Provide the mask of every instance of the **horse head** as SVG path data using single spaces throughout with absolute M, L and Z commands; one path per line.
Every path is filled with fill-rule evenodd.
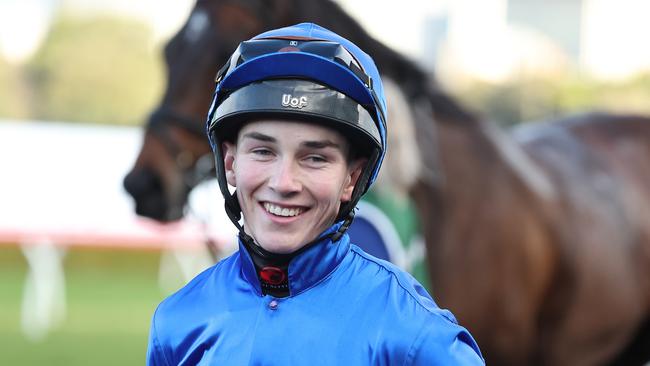
M 399 82 L 400 90 L 405 91 L 410 101 L 415 94 L 421 96 L 427 93 L 420 88 L 426 76 L 402 56 L 370 37 L 356 21 L 347 14 L 335 3 L 329 0 L 318 0 L 307 3 L 295 0 L 198 0 L 187 21 L 175 36 L 165 46 L 164 52 L 167 74 L 167 85 L 158 107 L 151 113 L 146 126 L 143 144 L 133 167 L 124 180 L 124 187 L 135 200 L 137 214 L 163 221 L 178 220 L 183 216 L 189 193 L 200 181 L 213 175 L 214 169 L 210 150 L 204 130 L 205 119 L 212 94 L 216 73 L 239 43 L 265 30 L 306 21 L 315 21 L 351 40 L 372 54 L 381 70 L 387 72 L 386 76 Z
M 238 43 L 275 24 L 269 24 L 263 19 L 282 19 L 281 12 L 285 1 L 254 1 L 198 0 L 187 21 L 177 34 L 166 44 L 164 51 L 167 85 L 158 107 L 150 114 L 146 127 L 143 144 L 133 167 L 124 179 L 124 188 L 134 198 L 137 214 L 161 221 L 172 221 L 182 218 L 189 193 L 199 182 L 213 174 L 213 163 L 209 145 L 205 135 L 204 122 L 214 85 L 214 77 Z

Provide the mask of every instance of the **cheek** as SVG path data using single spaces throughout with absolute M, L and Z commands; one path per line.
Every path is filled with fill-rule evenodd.
M 259 168 L 256 168 L 252 166 L 247 166 L 247 164 L 240 164 L 235 171 L 235 175 L 239 190 L 244 189 L 249 190 L 253 187 L 258 186 L 263 180 L 262 173 Z
M 328 175 L 316 181 L 314 181 L 312 186 L 313 188 L 312 192 L 322 201 L 329 201 L 334 204 L 338 204 L 345 196 L 345 183 L 348 181 L 344 179 L 333 179 L 331 175 Z

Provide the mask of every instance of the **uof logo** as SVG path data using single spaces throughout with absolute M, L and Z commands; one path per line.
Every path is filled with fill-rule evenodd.
M 282 106 L 287 107 L 298 108 L 302 108 L 306 106 L 307 104 L 307 97 L 305 96 L 299 97 L 294 97 L 293 98 L 291 94 L 283 94 L 282 99 Z

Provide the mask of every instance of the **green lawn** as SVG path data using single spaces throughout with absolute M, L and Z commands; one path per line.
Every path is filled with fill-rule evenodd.
M 74 249 L 69 250 L 64 261 L 66 281 L 66 297 L 67 309 L 65 321 L 42 341 L 32 342 L 22 334 L 20 326 L 20 308 L 25 277 L 27 270 L 26 261 L 17 247 L 0 247 L 0 365 L 24 366 L 35 365 L 59 365 L 63 366 L 88 365 L 144 365 L 150 318 L 155 307 L 166 295 L 159 289 L 157 276 L 160 257 L 160 252 L 134 251 L 130 250 Z

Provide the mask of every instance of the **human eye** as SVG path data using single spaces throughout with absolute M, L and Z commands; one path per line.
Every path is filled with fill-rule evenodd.
M 318 155 L 311 155 L 307 157 L 307 160 L 313 163 L 324 163 L 328 161 L 325 157 Z
M 270 149 L 266 147 L 257 147 L 251 149 L 250 152 L 253 156 L 259 159 L 267 159 L 273 156 L 273 151 Z
M 310 154 L 305 156 L 303 160 L 305 163 L 305 165 L 311 168 L 321 168 L 327 165 L 330 161 L 330 159 L 326 156 L 318 154 Z
M 252 150 L 252 153 L 258 155 L 270 155 L 271 153 L 272 152 L 268 149 L 264 148 L 257 148 Z

